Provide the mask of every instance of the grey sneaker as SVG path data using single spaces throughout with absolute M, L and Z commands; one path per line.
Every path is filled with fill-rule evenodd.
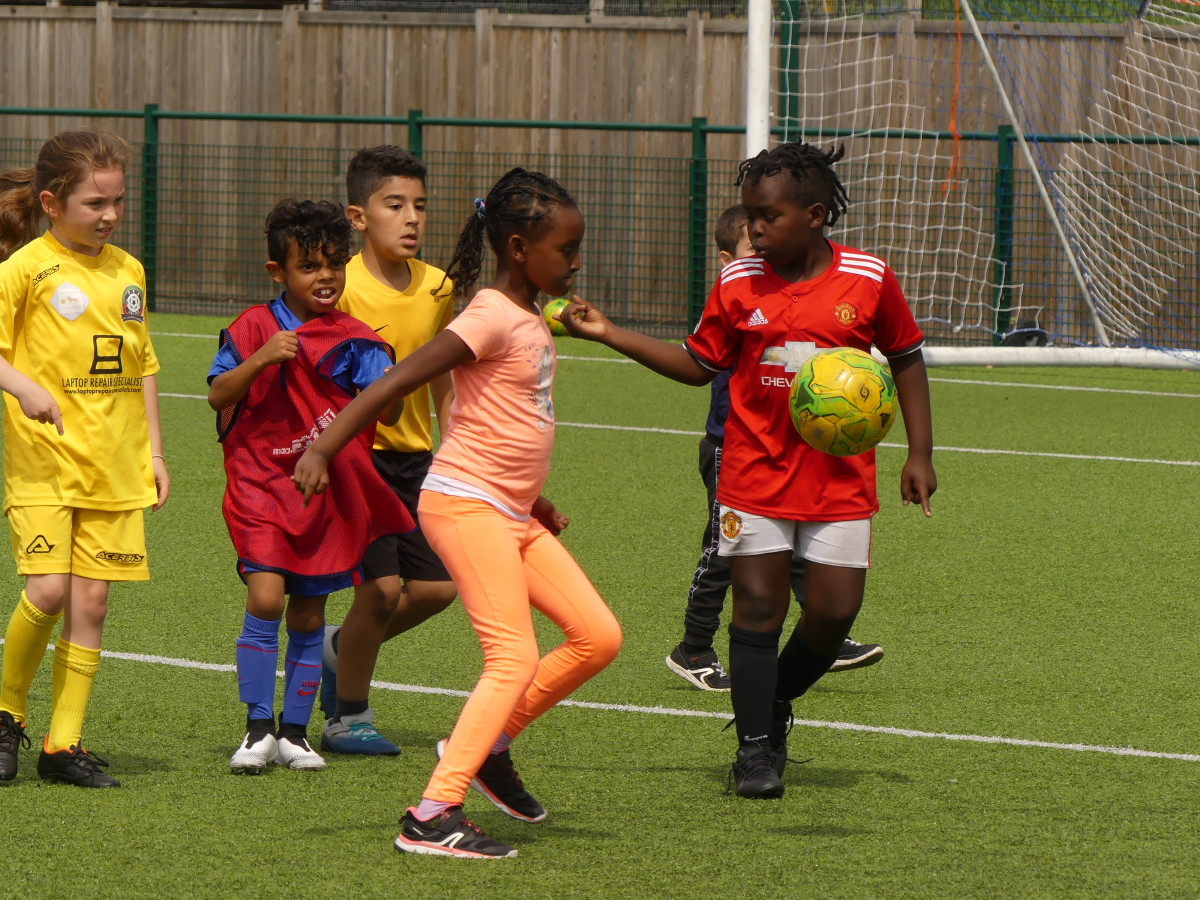
M 380 734 L 372 725 L 373 712 L 369 709 L 364 713 L 327 720 L 323 730 L 320 743 L 322 749 L 341 754 L 366 755 L 384 755 L 395 756 L 401 753 L 400 747 Z

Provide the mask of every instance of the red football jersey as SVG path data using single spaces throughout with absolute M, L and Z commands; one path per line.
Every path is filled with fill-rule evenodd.
M 851 457 L 836 457 L 808 447 L 795 430 L 789 416 L 788 397 L 791 380 L 804 361 L 819 349 L 851 347 L 869 351 L 873 343 L 886 356 L 899 356 L 919 349 L 924 341 L 893 272 L 877 257 L 829 242 L 834 257 L 828 269 L 813 279 L 793 284 L 782 279 L 760 258 L 745 258 L 726 265 L 711 293 L 698 326 L 684 345 L 699 363 L 718 372 L 731 369 L 730 400 L 717 494 L 720 502 L 741 511 L 777 518 L 805 521 L 841 521 L 871 517 L 879 509 L 875 481 L 874 450 Z

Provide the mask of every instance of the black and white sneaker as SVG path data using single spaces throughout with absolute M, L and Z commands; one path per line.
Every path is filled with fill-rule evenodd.
M 665 659 L 665 666 L 698 689 L 717 692 L 728 692 L 731 688 L 731 681 L 718 659 L 716 652 L 711 648 L 694 655 L 689 654 L 680 642 Z
M 500 753 L 489 755 L 481 766 L 470 786 L 482 794 L 500 810 L 511 817 L 530 823 L 540 823 L 546 819 L 547 811 L 526 790 L 512 763 L 510 752 L 508 748 Z M 439 761 L 444 753 L 446 743 L 443 739 L 435 745 Z
M 771 799 L 781 797 L 784 792 L 784 786 L 774 768 L 774 755 L 766 742 L 751 742 L 739 746 L 729 777 L 738 796 L 757 799 Z
M 480 859 L 513 858 L 518 855 L 516 848 L 492 839 L 465 817 L 461 806 L 455 806 L 427 821 L 418 820 L 415 808 L 409 808 L 400 822 L 401 830 L 394 842 L 396 850 L 418 854 Z
M 860 644 L 847 638 L 844 643 L 829 671 L 833 672 L 865 667 L 875 664 L 882 659 L 884 652 L 881 646 L 877 644 Z
M 17 723 L 12 714 L 6 711 L 0 711 L 0 781 L 12 780 L 16 776 L 18 768 L 18 751 L 22 746 L 26 749 L 31 748 L 31 742 L 25 733 L 24 723 Z
M 67 750 L 51 753 L 43 749 L 39 756 L 37 770 L 44 783 L 62 782 L 88 788 L 114 788 L 120 786 L 120 781 L 99 770 L 109 765 L 106 761 L 78 746 L 73 745 Z

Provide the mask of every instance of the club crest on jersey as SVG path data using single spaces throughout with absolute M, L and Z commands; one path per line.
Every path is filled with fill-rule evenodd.
M 720 517 L 720 527 L 723 535 L 729 540 L 733 540 L 737 538 L 743 527 L 743 521 L 737 513 L 728 510 Z
M 60 316 L 69 321 L 73 321 L 83 314 L 89 304 L 89 298 L 80 288 L 68 282 L 63 282 L 54 292 L 50 298 L 49 304 Z
M 122 311 L 121 316 L 123 321 L 132 321 L 140 323 L 144 322 L 144 300 L 141 288 L 136 285 L 129 285 L 124 290 L 122 296 Z
M 858 315 L 856 308 L 848 302 L 843 301 L 839 303 L 834 307 L 833 314 L 835 321 L 843 327 L 850 327 L 856 322 Z

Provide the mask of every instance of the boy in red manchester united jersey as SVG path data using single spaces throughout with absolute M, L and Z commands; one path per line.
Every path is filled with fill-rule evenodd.
M 792 703 L 831 667 L 863 602 L 873 514 L 878 511 L 873 450 L 853 457 L 834 457 L 808 447 L 792 427 L 787 407 L 790 381 L 805 359 L 820 349 L 845 346 L 869 350 L 873 343 L 890 361 L 908 437 L 909 453 L 901 475 L 902 501 L 919 503 L 927 516 L 937 480 L 932 465 L 932 429 L 927 377 L 921 350 L 923 339 L 892 271 L 878 257 L 832 243 L 823 234 L 846 209 L 846 193 L 831 166 L 844 154 L 788 142 L 742 163 L 738 180 L 755 256 L 734 262 L 723 270 L 694 333 L 680 347 L 617 327 L 579 297 L 560 316 L 573 335 L 600 341 L 662 374 L 687 384 L 707 384 L 717 373 L 730 371 L 730 406 L 717 491 L 721 528 L 719 555 L 729 557 L 734 595 L 728 658 L 739 747 L 732 771 L 739 796 L 780 797 Z M 804 558 L 807 596 L 803 615 L 780 653 L 781 630 L 789 605 L 789 571 L 793 555 Z

